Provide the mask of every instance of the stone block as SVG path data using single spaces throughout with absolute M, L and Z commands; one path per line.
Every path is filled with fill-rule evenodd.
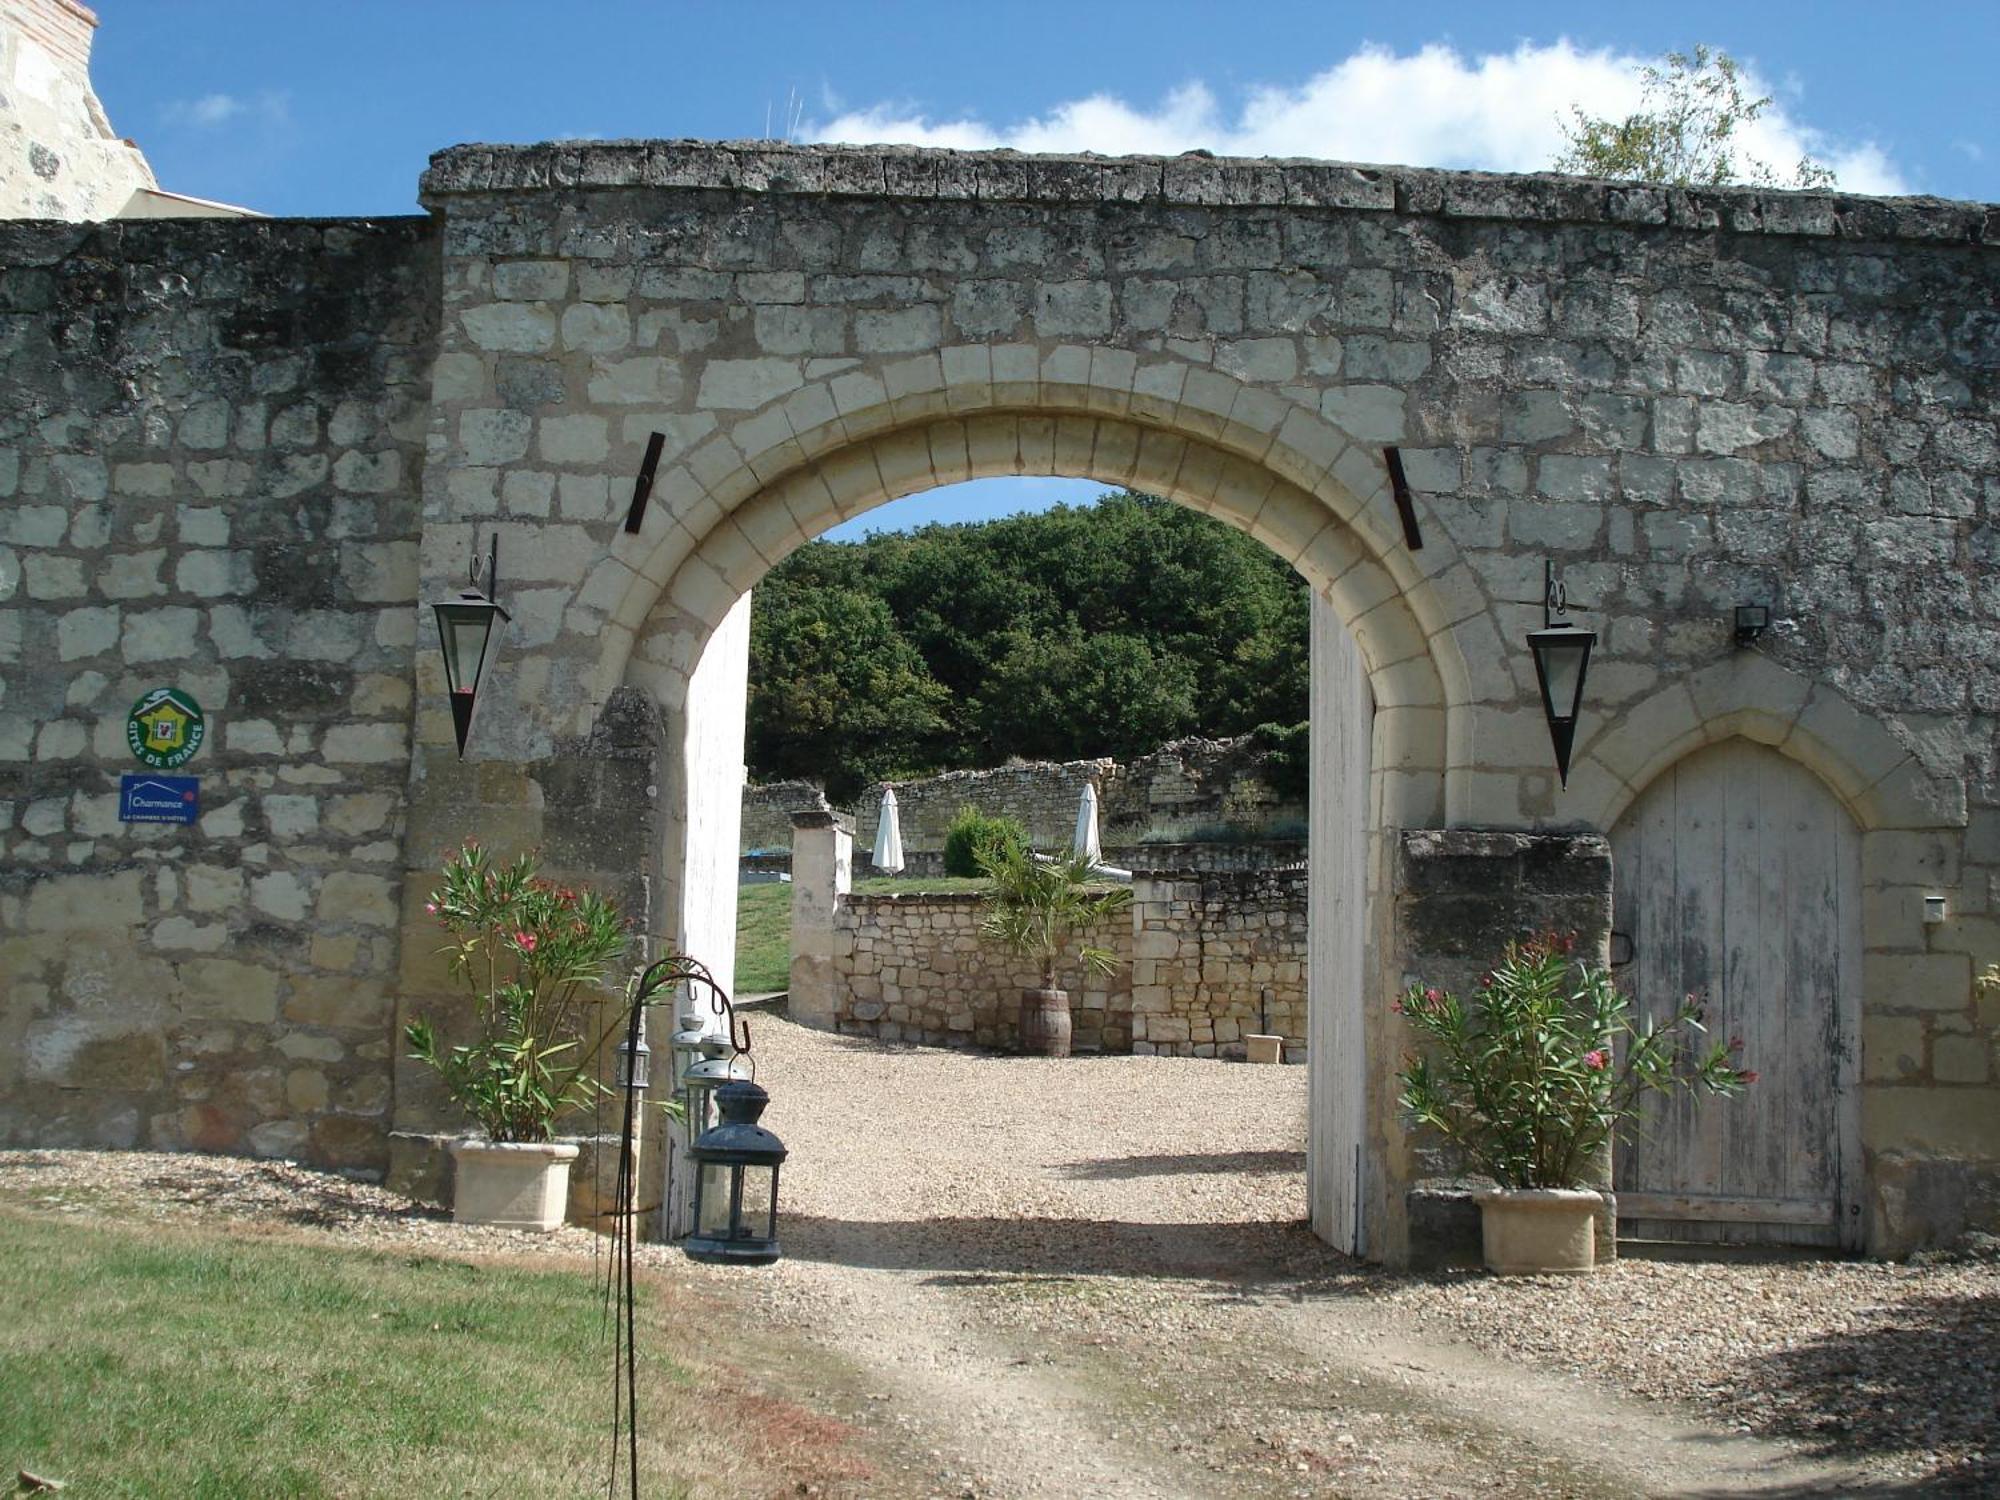
M 178 1011 L 185 1018 L 194 1019 L 268 1023 L 277 1018 L 277 973 L 241 960 L 225 958 L 182 960 L 178 965 L 179 982 Z
M 1913 1151 L 1990 1162 L 2000 1159 L 2000 1087 L 1936 1087 L 1900 1085 L 1868 1087 L 1863 1096 L 1864 1143 L 1873 1151 Z
M 289 981 L 289 994 L 281 1006 L 285 1020 L 311 1026 L 379 1031 L 390 1021 L 391 1004 L 379 981 L 341 976 L 310 976 L 294 974 Z
M 1991 1038 L 1983 1035 L 1940 1035 L 1934 1038 L 1932 1046 L 1931 1068 L 1933 1080 L 1942 1084 L 1977 1084 L 1991 1081 L 1994 1046 Z
M 354 923 L 377 927 L 392 927 L 396 924 L 398 908 L 396 883 L 386 877 L 350 871 L 337 871 L 327 875 L 321 883 L 315 909 L 318 920 L 330 924 Z

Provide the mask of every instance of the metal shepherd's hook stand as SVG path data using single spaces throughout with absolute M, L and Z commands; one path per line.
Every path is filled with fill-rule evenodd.
M 606 1288 L 608 1298 L 615 1286 L 621 1305 L 614 1319 L 614 1401 L 613 1442 L 607 1495 L 616 1497 L 620 1462 L 618 1436 L 626 1436 L 624 1461 L 631 1500 L 640 1497 L 638 1457 L 635 1248 L 640 1210 L 636 1205 L 635 1149 L 640 1125 L 640 1087 L 635 1079 L 626 1079 L 612 1222 L 612 1261 Z M 713 1014 L 726 1022 L 725 1030 L 736 1056 L 749 1058 L 751 1050 L 748 1021 L 737 1017 L 728 997 L 703 963 L 675 952 L 644 968 L 631 986 L 622 1056 L 636 1060 L 642 1051 L 645 1011 L 685 983 L 691 995 L 705 994 Z

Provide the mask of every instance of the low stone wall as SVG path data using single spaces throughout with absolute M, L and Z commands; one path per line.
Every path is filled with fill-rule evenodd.
M 1306 1035 L 1306 875 L 1302 869 L 1251 873 L 1191 872 L 1135 879 L 1131 913 L 1104 924 L 1088 940 L 1117 954 L 1118 968 L 1109 975 L 1081 974 L 1074 965 L 1059 976 L 1069 991 L 1077 1050 L 1241 1057 L 1244 1036 L 1257 1030 L 1263 1017 L 1285 1039 L 1287 1060 L 1303 1061 Z M 934 1045 L 1012 1048 L 1018 1041 L 1018 992 L 1039 982 L 1034 967 L 983 942 L 978 930 L 985 899 L 977 892 L 842 896 L 832 911 L 829 1014 L 842 1032 Z
M 1230 740 L 1184 739 L 1123 766 L 1110 759 L 1028 763 L 869 786 L 856 801 L 857 863 L 864 863 L 875 837 L 882 793 L 887 785 L 895 787 L 908 872 L 929 873 L 938 869 L 949 823 L 964 806 L 1020 822 L 1037 848 L 1052 849 L 1070 845 L 1083 787 L 1093 785 L 1099 793 L 1101 838 L 1105 846 L 1139 847 L 1147 840 L 1179 840 L 1198 831 L 1226 828 L 1252 834 L 1294 820 L 1303 828 L 1304 803 L 1275 792 L 1264 777 L 1265 756 L 1246 737 Z M 739 849 L 744 853 L 788 847 L 790 811 L 825 804 L 820 788 L 805 781 L 784 781 L 745 788 Z M 1175 867 L 1191 867 L 1194 861 L 1176 858 Z M 1215 859 L 1200 867 L 1224 867 Z
M 932 1045 L 1010 1048 L 1017 1046 L 1019 993 L 1041 982 L 1035 966 L 982 941 L 978 928 L 985 902 L 977 892 L 847 897 L 835 914 L 834 967 L 846 994 L 837 1011 L 840 1031 Z M 1109 975 L 1083 975 L 1070 968 L 1058 977 L 1070 991 L 1074 1046 L 1077 1050 L 1122 1052 L 1130 1049 L 1132 924 L 1121 916 L 1091 933 L 1088 941 L 1116 952 L 1119 966 Z
M 1145 899 L 1135 900 L 1131 1002 L 1133 1051 L 1203 1056 L 1233 1055 L 1245 1034 L 1280 1034 L 1287 1060 L 1303 1061 L 1306 1048 L 1307 877 L 1304 869 L 1244 872 L 1190 872 L 1136 883 Z

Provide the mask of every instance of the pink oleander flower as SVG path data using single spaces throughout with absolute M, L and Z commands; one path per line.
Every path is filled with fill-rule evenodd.
M 1436 1005 L 1442 1002 L 1443 996 L 1439 989 L 1432 987 L 1424 990 L 1424 1001 L 1430 1005 Z
M 1584 1065 L 1594 1071 L 1601 1071 L 1609 1065 L 1609 1053 L 1604 1049 L 1593 1049 L 1585 1054 L 1583 1058 Z
M 425 908 L 427 913 L 434 916 L 438 913 L 439 908 L 436 902 L 427 902 Z
M 534 933 L 524 931 L 516 931 L 513 935 L 514 945 L 524 953 L 533 953 L 538 945 L 538 938 Z
M 1759 1081 L 1760 1073 L 1755 1070 L 1744 1070 L 1739 1073 L 1739 1081 L 1745 1085 L 1754 1084 Z

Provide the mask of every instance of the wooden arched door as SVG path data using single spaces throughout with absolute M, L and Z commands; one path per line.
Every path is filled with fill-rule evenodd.
M 1858 1018 L 1861 974 L 1859 830 L 1825 785 L 1808 770 L 1767 747 L 1733 739 L 1694 753 L 1663 773 L 1626 812 L 1613 831 L 1615 959 L 1629 938 L 1632 959 L 1618 974 L 1643 1014 L 1661 1015 L 1690 992 L 1704 997 L 1711 1038 L 1743 1038 L 1742 1062 L 1759 1080 L 1734 1099 L 1656 1097 L 1618 1145 L 1613 1169 L 1622 1232 L 1642 1238 L 1853 1246 L 1859 1243 Z

